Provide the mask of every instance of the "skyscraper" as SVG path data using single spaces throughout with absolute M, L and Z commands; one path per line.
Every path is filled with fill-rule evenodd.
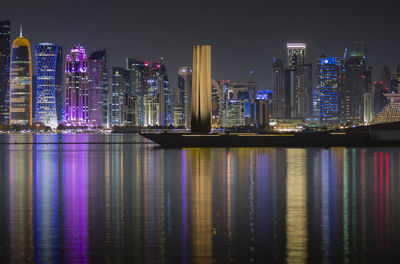
M 192 84 L 192 89 L 191 122 L 191 132 L 200 132 L 205 133 L 210 132 L 211 126 L 211 55 L 211 46 L 207 45 L 196 45 L 193 49 L 193 61 Z
M 102 48 L 101 50 L 95 51 L 91 53 L 88 59 L 88 79 L 89 83 L 88 94 L 88 105 L 89 123 L 94 126 L 104 126 L 104 127 L 108 126 L 108 103 L 109 83 L 108 68 L 106 51 Z
M 343 74 L 344 78 L 343 83 L 343 88 L 341 94 L 341 113 L 342 123 L 346 123 L 357 124 L 364 122 L 364 95 L 367 91 L 366 82 L 366 69 L 365 60 L 361 52 L 352 51 L 349 56 L 345 59 L 344 67 L 345 71 Z
M 288 69 L 293 70 L 297 69 L 297 65 L 305 64 L 306 50 L 306 44 L 302 43 L 287 43 L 288 66 Z
M 302 64 L 297 66 L 295 84 L 295 98 L 294 102 L 296 117 L 299 118 L 303 118 L 308 115 L 309 116 L 313 115 L 313 97 L 312 74 L 312 64 L 310 63 L 308 64 Z
M 7 21 L 0 21 L 0 125 L 9 124 L 9 98 L 8 94 L 9 90 L 10 64 L 10 21 L 6 20 Z
M 320 97 L 320 113 L 321 121 L 325 124 L 331 125 L 335 125 L 339 124 L 339 96 L 341 85 L 341 68 L 342 64 L 339 58 L 335 57 L 330 57 L 328 58 L 321 58 L 320 61 L 319 95 Z
M 130 106 L 126 104 L 127 100 L 130 96 L 130 92 L 131 88 L 130 86 L 131 82 L 130 77 L 130 71 L 120 67 L 113 67 L 112 72 L 112 105 L 111 109 L 112 125 L 115 126 L 126 125 L 128 120 L 127 116 L 130 111 L 129 107 Z
M 11 50 L 10 77 L 10 125 L 32 125 L 32 70 L 31 53 L 29 41 L 22 36 L 22 28 L 19 37 L 13 41 Z
M 190 128 L 191 118 L 191 103 L 192 81 L 192 68 L 187 66 L 185 67 L 181 67 L 178 71 L 178 82 L 177 103 L 179 107 L 180 107 L 182 123 L 186 128 Z
M 34 46 L 36 69 L 36 88 L 35 121 L 51 127 L 56 128 L 60 119 L 61 113 L 59 113 L 61 110 L 59 98 L 62 98 L 62 94 L 59 88 L 62 82 L 61 78 L 62 68 L 62 49 L 58 44 L 50 43 L 40 43 Z
M 76 45 L 66 57 L 65 68 L 65 108 L 65 121 L 66 125 L 79 126 L 86 126 L 88 123 L 88 83 L 87 60 L 87 56 L 85 50 L 81 45 Z
M 274 58 L 273 61 L 273 84 L 272 105 L 272 117 L 275 118 L 284 118 L 284 102 L 285 98 L 284 81 L 284 68 L 283 61 L 280 59 Z

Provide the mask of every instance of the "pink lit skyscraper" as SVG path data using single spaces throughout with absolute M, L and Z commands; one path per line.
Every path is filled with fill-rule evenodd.
M 66 125 L 80 126 L 84 126 L 88 124 L 88 84 L 87 61 L 87 56 L 83 47 L 78 45 L 71 50 L 69 55 L 66 56 L 65 73 L 65 115 L 64 120 Z

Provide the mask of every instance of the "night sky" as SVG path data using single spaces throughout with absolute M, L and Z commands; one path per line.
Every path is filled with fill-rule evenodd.
M 0 20 L 11 19 L 13 37 L 18 36 L 19 24 L 23 24 L 24 36 L 33 44 L 41 42 L 58 42 L 64 47 L 64 55 L 76 44 L 81 43 L 89 53 L 95 48 L 104 48 L 108 49 L 110 66 L 123 66 L 126 57 L 135 57 L 139 59 L 158 60 L 161 56 L 166 59 L 168 73 L 172 86 L 176 86 L 177 70 L 181 66 L 191 62 L 192 56 L 192 45 L 197 44 L 212 44 L 212 78 L 236 81 L 247 81 L 250 69 L 254 69 L 255 77 L 260 89 L 272 89 L 272 58 L 277 57 L 286 59 L 285 42 L 305 42 L 308 46 L 307 61 L 314 63 L 321 54 L 328 56 L 343 56 L 345 47 L 352 48 L 354 40 L 365 40 L 368 44 L 368 62 L 374 69 L 374 80 L 378 79 L 385 64 L 392 69 L 400 62 L 400 32 L 399 22 L 400 18 L 399 5 L 394 1 L 376 1 L 370 4 L 365 1 L 295 1 L 223 1 L 219 0 L 185 1 L 164 0 L 120 1 L 112 0 L 106 1 L 76 0 L 62 1 L 2 0 L 0 7 Z

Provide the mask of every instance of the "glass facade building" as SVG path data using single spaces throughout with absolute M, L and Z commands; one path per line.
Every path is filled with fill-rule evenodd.
M 65 82 L 64 89 L 65 99 L 64 103 L 65 115 L 64 123 L 68 126 L 88 126 L 88 83 L 87 60 L 87 56 L 85 50 L 81 45 L 76 45 L 66 57 L 65 68 Z
M 61 118 L 62 113 L 61 104 L 62 92 L 60 88 L 62 81 L 62 49 L 58 44 L 50 43 L 38 43 L 34 48 L 36 67 L 36 89 L 35 122 L 41 123 L 52 128 L 56 128 Z
M 328 58 L 321 58 L 320 61 L 319 89 L 320 103 L 320 113 L 321 121 L 325 124 L 331 125 L 335 125 L 339 124 L 339 96 L 341 85 L 341 67 L 342 63 L 339 58 L 335 57 L 330 57 Z
M 32 125 L 32 68 L 30 42 L 22 36 L 22 30 L 20 36 L 13 41 L 11 51 L 10 76 L 10 116 L 9 125 Z
M 106 51 L 103 49 L 91 53 L 88 59 L 88 78 L 89 82 L 88 97 L 88 107 L 90 124 L 98 127 L 102 126 L 107 127 L 109 126 L 108 113 L 108 104 L 109 82 L 108 70 L 107 57 Z
M 11 34 L 10 29 L 10 21 L 6 20 L 7 21 L 0 21 L 0 125 L 9 124 L 9 98 L 8 92 L 9 94 L 10 60 L 10 38 Z

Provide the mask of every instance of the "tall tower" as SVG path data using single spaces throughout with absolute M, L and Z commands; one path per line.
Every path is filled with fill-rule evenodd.
M 88 95 L 88 101 L 89 121 L 92 125 L 97 126 L 108 126 L 108 94 L 109 86 L 108 69 L 106 51 L 103 49 L 96 51 L 92 52 L 88 59 L 88 78 L 89 82 Z
M 188 66 L 184 67 L 181 67 L 178 71 L 178 95 L 177 102 L 179 107 L 182 112 L 182 124 L 187 128 L 189 128 L 191 123 L 191 104 L 192 82 L 192 68 Z
M 285 99 L 284 82 L 285 73 L 284 70 L 283 61 L 280 59 L 274 58 L 273 63 L 273 84 L 272 105 L 272 117 L 275 118 L 283 118 L 284 116 L 284 103 Z
M 344 68 L 345 68 L 344 76 L 343 89 L 341 95 L 341 111 L 342 123 L 347 123 L 356 124 L 364 122 L 364 95 L 367 91 L 366 82 L 365 80 L 366 76 L 366 67 L 365 60 L 361 52 L 352 51 L 348 57 L 345 60 Z
M 212 112 L 211 103 L 211 45 L 196 45 L 193 49 L 193 64 L 192 83 L 191 128 L 191 132 L 197 132 L 206 133 L 210 132 L 211 126 L 211 110 Z
M 34 46 L 36 66 L 36 102 L 35 121 L 51 127 L 56 128 L 58 124 L 58 113 L 61 109 L 57 107 L 57 98 L 62 97 L 58 86 L 62 81 L 60 80 L 61 76 L 60 72 L 62 72 L 61 65 L 62 48 L 58 44 L 50 43 L 40 43 Z
M 321 120 L 324 124 L 335 125 L 339 124 L 339 97 L 341 85 L 341 68 L 342 62 L 336 57 L 331 57 L 329 58 L 321 58 L 320 61 L 319 89 L 320 103 L 320 112 Z
M 66 57 L 65 68 L 65 107 L 65 122 L 67 125 L 80 126 L 86 126 L 88 123 L 88 84 L 87 61 L 87 56 L 85 50 L 81 45 L 76 45 Z
M 31 53 L 29 41 L 22 36 L 22 27 L 18 38 L 13 41 L 11 50 L 10 85 L 10 125 L 32 125 L 32 70 Z
M 8 117 L 9 119 L 9 103 L 8 94 L 9 90 L 10 64 L 10 21 L 6 20 L 7 21 L 0 21 L 0 125 L 9 124 Z
M 294 70 L 298 68 L 296 67 L 305 63 L 306 51 L 306 44 L 302 43 L 287 43 L 288 66 L 289 71 L 290 70 Z

